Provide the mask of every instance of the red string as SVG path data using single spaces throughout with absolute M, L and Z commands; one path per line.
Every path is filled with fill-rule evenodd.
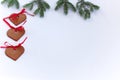
M 22 41 L 22 42 L 15 46 L 10 44 L 11 43 L 5 42 L 4 45 L 6 46 L 0 46 L 0 48 L 11 48 L 15 49 L 21 46 L 22 46 L 22 44 L 26 41 L 27 37 Z
M 29 13 L 24 9 L 22 9 L 19 13 L 15 13 L 9 16 L 9 18 L 13 18 L 11 19 L 16 20 L 17 17 L 21 14 L 25 13 L 31 16 L 35 16 L 34 15 Z
M 14 20 L 16 20 L 17 17 L 21 14 L 25 13 L 31 16 L 35 16 L 34 15 L 29 13 L 24 9 L 22 9 L 19 13 L 15 13 L 9 16 L 10 17 L 3 18 L 3 20 L 10 28 L 16 30 L 14 31 L 18 31 L 24 29 L 23 26 L 26 22 L 26 20 L 24 21 L 22 25 L 16 28 L 10 25 L 11 24 L 7 22 L 6 19 L 11 18 Z
M 14 31 L 19 31 L 24 29 L 23 25 L 28 21 L 24 21 L 22 25 L 16 28 L 10 25 L 11 24 L 6 21 L 6 20 L 8 17 L 4 18 L 3 20 L 10 28 L 16 30 Z

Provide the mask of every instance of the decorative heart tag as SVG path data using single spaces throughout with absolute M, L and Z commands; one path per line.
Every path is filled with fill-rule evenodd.
M 24 47 L 22 46 L 20 46 L 14 49 L 15 48 L 6 48 L 5 53 L 8 57 L 16 61 L 24 52 Z
M 14 30 L 16 29 L 9 29 L 7 32 L 7 36 L 12 39 L 16 41 L 17 41 L 25 34 L 25 30 L 24 29 L 17 31 Z
M 24 14 L 18 14 L 20 15 L 15 14 L 18 16 L 13 16 L 9 17 L 10 21 L 15 25 L 17 26 L 18 25 L 26 20 L 26 15 Z M 14 13 L 13 15 L 15 15 Z

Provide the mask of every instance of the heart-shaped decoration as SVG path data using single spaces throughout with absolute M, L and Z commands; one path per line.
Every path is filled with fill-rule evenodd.
M 9 18 L 12 23 L 17 26 L 18 25 L 26 20 L 26 15 L 24 14 L 19 14 L 19 15 L 14 17 L 14 16 Z
M 17 41 L 25 34 L 25 30 L 24 29 L 17 31 L 14 30 L 16 29 L 9 29 L 7 32 L 7 36 L 12 39 L 16 41 Z
M 13 48 L 6 48 L 5 52 L 6 56 L 7 56 L 12 59 L 16 61 L 24 52 L 24 47 L 22 46 L 19 47 L 15 49 Z

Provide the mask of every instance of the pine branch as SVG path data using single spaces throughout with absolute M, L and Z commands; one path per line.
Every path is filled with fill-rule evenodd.
M 42 0 L 34 0 L 28 3 L 23 6 L 25 8 L 29 8 L 27 9 L 32 10 L 35 4 L 36 6 L 37 4 L 37 9 L 35 9 L 34 13 L 35 15 L 39 14 L 41 16 L 39 17 L 44 17 L 44 14 L 47 9 L 50 9 L 50 6 L 46 1 Z
M 55 6 L 55 10 L 59 10 L 57 9 L 61 8 L 61 6 L 65 3 L 61 0 L 59 0 L 57 3 L 56 8 Z
M 67 16 L 68 12 L 68 8 L 67 3 L 64 3 L 64 12 Z
M 55 10 L 57 10 L 61 8 L 62 7 L 63 7 L 64 13 L 65 14 L 67 15 L 68 14 L 68 10 L 71 9 L 72 9 L 73 12 L 76 12 L 76 9 L 72 3 L 67 0 L 58 0 L 56 4 L 57 4 L 55 8 Z
M 76 7 L 75 9 L 74 5 L 69 2 L 67 2 L 69 7 L 75 12 L 76 12 Z
M 99 6 L 87 1 L 82 0 L 80 1 L 79 1 L 76 3 L 76 7 L 78 11 L 80 16 L 81 16 L 85 19 L 89 19 L 91 17 L 91 13 L 94 11 L 99 9 L 100 7 Z
M 23 6 L 25 8 L 29 8 L 27 9 L 32 10 L 34 5 L 35 1 L 31 1 L 33 2 L 28 3 Z
M 18 10 L 19 8 L 19 4 L 18 0 L 5 0 L 1 1 L 1 4 L 5 4 L 6 3 L 8 7 L 10 7 L 15 6 Z

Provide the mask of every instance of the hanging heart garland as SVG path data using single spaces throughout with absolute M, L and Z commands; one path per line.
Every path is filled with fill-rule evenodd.
M 23 26 L 26 22 L 26 15 L 23 13 L 26 13 L 32 16 L 35 16 L 31 14 L 29 14 L 29 13 L 24 10 L 26 9 L 22 9 L 21 12 L 17 13 L 15 13 L 9 16 L 10 17 L 3 18 L 3 20 L 10 28 L 7 32 L 7 36 L 12 39 L 16 41 L 17 41 L 25 34 L 25 30 Z M 13 24 L 17 26 L 18 25 L 22 23 L 24 23 L 18 27 L 14 28 L 16 27 L 14 27 L 9 23 L 8 23 L 6 19 L 9 19 Z
M 17 41 L 25 34 L 25 30 L 23 26 L 27 21 L 26 22 L 26 17 L 25 13 L 32 16 L 35 16 L 29 13 L 24 9 L 23 9 L 18 13 L 14 13 L 7 17 L 3 18 L 3 20 L 9 27 L 10 28 L 7 32 L 7 36 L 15 41 Z M 20 44 L 13 46 L 15 45 L 10 44 L 7 42 L 4 43 L 4 46 L 0 46 L 0 48 L 5 48 L 6 49 L 5 52 L 6 56 L 7 56 L 12 59 L 16 61 L 24 52 L 25 48 L 24 50 L 24 47 L 21 45 L 26 41 L 27 37 L 22 41 L 24 42 L 18 43 Z M 18 26 L 16 27 L 12 26 L 6 19 L 10 20 L 15 26 Z

